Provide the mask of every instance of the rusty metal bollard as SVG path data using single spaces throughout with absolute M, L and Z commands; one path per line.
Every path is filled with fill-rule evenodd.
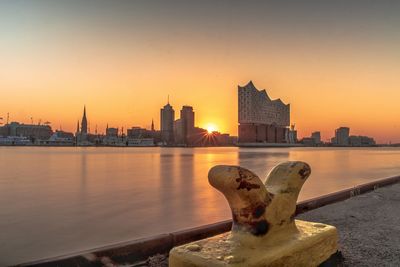
M 302 186 L 311 173 L 311 167 L 305 162 L 285 162 L 274 167 L 269 174 L 264 185 L 258 176 L 249 170 L 238 166 L 229 166 L 221 165 L 213 167 L 209 172 L 209 183 L 223 194 L 227 200 L 232 212 L 233 223 L 231 232 L 176 247 L 171 250 L 169 258 L 169 267 L 194 266 L 202 267 L 229 266 L 317 266 L 324 262 L 337 252 L 337 232 L 335 227 L 324 224 L 302 221 L 294 219 L 297 199 Z

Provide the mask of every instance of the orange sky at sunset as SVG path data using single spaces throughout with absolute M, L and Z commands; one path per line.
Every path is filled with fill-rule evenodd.
M 221 131 L 237 135 L 237 84 L 244 85 L 251 79 L 258 89 L 266 89 L 271 99 L 280 98 L 291 105 L 291 122 L 295 123 L 300 137 L 307 136 L 313 131 L 321 130 L 324 141 L 334 135 L 334 128 L 349 126 L 352 134 L 373 136 L 378 142 L 400 142 L 400 110 L 398 103 L 400 96 L 400 33 L 394 29 L 400 25 L 397 17 L 385 8 L 375 9 L 347 7 L 348 12 L 341 12 L 341 5 L 335 9 L 340 15 L 323 6 L 318 6 L 323 15 L 310 16 L 308 9 L 286 9 L 280 6 L 275 7 L 291 19 L 287 21 L 271 15 L 273 7 L 252 5 L 248 8 L 238 4 L 199 4 L 195 10 L 190 6 L 180 6 L 183 12 L 193 12 L 193 16 L 176 17 L 175 10 L 171 7 L 161 11 L 151 4 L 129 4 L 123 0 L 123 5 L 111 8 L 107 6 L 92 7 L 87 15 L 84 6 L 78 15 L 72 12 L 76 7 L 71 4 L 66 11 L 55 4 L 43 9 L 9 5 L 8 16 L 2 6 L 0 13 L 1 30 L 5 37 L 0 44 L 0 117 L 6 118 L 9 111 L 11 121 L 30 122 L 30 118 L 51 122 L 53 129 L 75 131 L 77 120 L 81 120 L 83 105 L 86 104 L 91 131 L 97 126 L 100 132 L 104 132 L 107 123 L 113 127 L 149 126 L 153 117 L 158 130 L 160 108 L 166 104 L 168 94 L 177 116 L 183 104 L 193 106 L 198 126 L 203 127 L 212 122 Z M 379 23 L 383 10 L 389 12 L 384 14 L 387 20 Z M 298 17 L 290 16 L 298 11 Z M 260 11 L 266 16 L 258 16 Z

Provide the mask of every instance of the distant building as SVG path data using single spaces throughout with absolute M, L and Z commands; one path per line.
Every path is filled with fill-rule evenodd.
M 48 139 L 50 140 L 42 142 L 43 145 L 62 146 L 73 146 L 75 142 L 74 136 L 73 133 L 62 131 L 57 131 Z
M 194 145 L 190 142 L 192 141 L 191 135 L 195 134 L 195 115 L 193 109 L 193 107 L 189 106 L 183 106 L 180 112 L 180 119 L 175 120 L 174 123 L 174 143 L 178 145 Z
M 144 138 L 151 137 L 152 133 L 152 131 L 147 130 L 147 129 L 139 127 L 132 127 L 132 128 L 127 130 L 127 136 L 130 138 Z
M 288 137 L 287 136 L 288 143 L 293 144 L 297 143 L 298 141 L 297 134 L 297 130 L 295 130 L 295 125 L 291 125 L 291 126 L 287 133 Z
M 81 121 L 80 130 L 79 127 L 79 122 L 78 120 L 76 135 L 76 140 L 77 145 L 90 145 L 88 133 L 88 126 L 86 114 L 86 106 L 84 106 L 82 119 Z M 94 137 L 89 138 L 92 140 L 93 138 Z
M 108 127 L 108 126 L 107 124 L 106 133 L 106 137 L 118 137 L 118 135 L 119 129 L 117 128 Z
M 237 137 L 233 136 L 231 136 L 228 134 L 220 134 L 222 133 L 216 131 L 211 133 L 209 133 L 206 129 L 198 128 L 200 127 L 195 127 L 192 134 L 188 137 L 188 145 L 191 146 L 232 146 L 237 144 Z
M 184 139 L 184 143 L 187 144 L 189 143 L 189 137 L 193 134 L 195 126 L 195 115 L 193 109 L 193 107 L 189 106 L 183 106 L 180 113 L 180 118 L 182 121 L 183 133 Z
M 318 146 L 322 145 L 321 139 L 321 135 L 319 131 L 315 132 L 314 131 L 311 135 L 311 137 L 304 137 L 301 141 L 302 144 L 306 146 Z
M 285 143 L 289 142 L 288 137 L 288 127 L 290 123 L 290 104 L 285 104 L 279 99 L 272 101 L 265 90 L 259 91 L 251 81 L 245 87 L 238 86 L 238 100 L 239 134 L 239 143 Z
M 18 122 L 11 122 L 11 123 L 4 125 L 1 130 L 2 136 L 27 137 L 33 143 L 34 143 L 41 140 L 47 140 L 52 136 L 53 132 L 50 126 L 48 125 L 23 124 L 22 124 Z
M 160 131 L 158 131 L 154 130 L 154 128 L 153 123 L 151 128 L 151 130 L 139 127 L 131 127 L 133 128 L 127 130 L 127 142 L 128 146 L 147 146 L 145 145 L 153 146 L 159 142 L 161 141 L 161 135 Z
M 161 137 L 162 141 L 168 144 L 172 144 L 174 141 L 174 127 L 175 113 L 173 107 L 168 103 L 161 109 L 160 114 L 160 121 Z
M 86 108 L 84 105 L 83 118 L 82 116 L 81 129 L 81 134 L 87 134 L 88 132 L 88 127 L 86 115 Z
M 186 132 L 184 120 L 181 118 L 174 121 L 174 140 L 175 144 L 182 145 L 187 145 Z
M 370 137 L 364 136 L 350 136 L 349 139 L 349 145 L 352 146 L 372 146 L 376 145 L 376 143 L 374 139 Z
M 335 130 L 335 137 L 332 143 L 335 145 L 342 146 L 348 146 L 349 144 L 349 137 L 350 129 L 347 127 L 341 127 Z
M 9 136 L 9 131 L 8 127 L 2 126 L 0 126 L 0 137 L 5 137 Z
M 317 132 L 313 132 L 311 135 L 312 140 L 313 139 L 315 144 L 317 145 L 321 144 L 321 134 L 318 130 Z
M 314 138 L 310 137 L 304 137 L 301 141 L 301 143 L 305 146 L 316 146 L 316 143 Z
M 17 146 L 32 145 L 32 144 L 31 140 L 26 137 L 13 136 L 1 137 L 0 135 L 0 145 L 11 146 Z

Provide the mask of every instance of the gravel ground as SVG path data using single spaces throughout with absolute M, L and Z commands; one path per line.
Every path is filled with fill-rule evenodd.
M 344 266 L 372 266 L 376 267 L 391 266 L 400 266 L 400 184 L 396 184 L 391 186 L 380 188 L 372 192 L 354 197 L 350 199 L 337 203 L 333 204 L 299 215 L 297 219 L 324 223 L 336 226 L 339 233 L 339 248 L 344 257 Z M 144 266 L 154 267 L 158 266 L 167 267 L 167 255 L 157 255 L 148 259 Z
M 400 266 L 400 184 L 396 184 L 391 186 L 377 189 L 373 192 L 357 196 L 350 199 L 314 210 L 298 216 L 299 219 L 324 223 L 336 226 L 339 232 L 340 241 L 339 242 L 340 249 L 345 259 L 345 266 Z

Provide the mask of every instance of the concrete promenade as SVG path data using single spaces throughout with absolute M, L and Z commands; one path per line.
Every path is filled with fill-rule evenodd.
M 396 184 L 390 186 L 379 188 L 372 192 L 356 196 L 346 200 L 309 211 L 296 217 L 298 219 L 329 224 L 336 226 L 339 232 L 339 247 L 344 257 L 344 266 L 400 266 L 400 184 Z M 139 264 L 136 266 L 168 266 L 166 255 L 159 255 L 150 259 L 145 263 Z
M 400 266 L 400 184 L 380 188 L 372 192 L 361 195 L 333 204 L 309 211 L 296 217 L 299 219 L 324 223 L 333 225 L 337 227 L 339 234 L 339 247 L 345 259 L 345 266 Z

